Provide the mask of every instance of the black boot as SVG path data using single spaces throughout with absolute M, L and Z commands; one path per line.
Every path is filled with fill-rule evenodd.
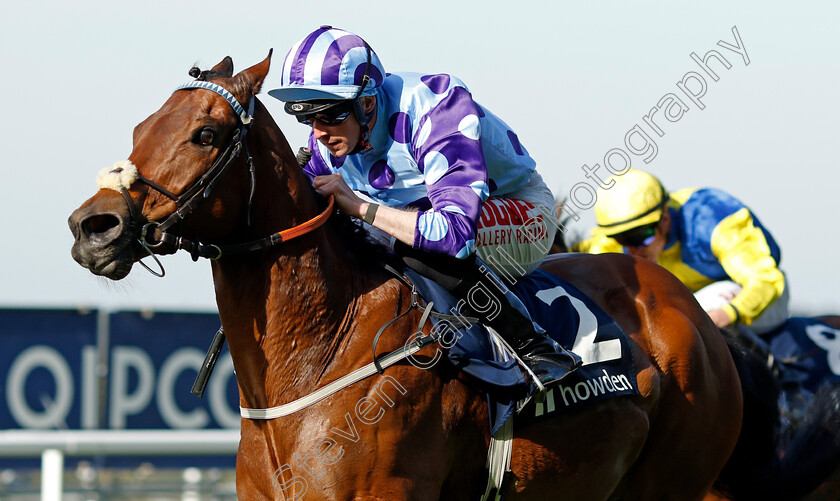
M 418 251 L 398 242 L 394 249 L 405 264 L 422 275 L 435 280 L 458 299 L 466 302 L 466 306 L 461 310 L 461 315 L 478 317 L 482 323 L 489 326 L 501 336 L 543 385 L 557 383 L 582 364 L 580 357 L 565 349 L 546 335 L 536 332 L 531 321 L 512 306 L 505 296 L 506 286 L 490 276 L 476 265 L 475 257 L 467 259 L 460 259 Z
M 577 355 L 565 349 L 559 344 L 545 334 L 537 333 L 534 329 L 532 323 L 511 306 L 508 306 L 512 318 L 521 317 L 520 328 L 515 320 L 508 328 L 511 337 L 509 342 L 515 352 L 544 385 L 549 385 L 558 383 L 582 364 L 582 359 Z M 504 337 L 506 333 L 496 330 Z
M 582 361 L 579 356 L 567 350 L 545 334 L 535 331 L 532 321 L 514 307 L 505 297 L 503 292 L 506 288 L 473 266 L 451 293 L 459 299 L 465 299 L 469 311 L 461 313 L 477 317 L 500 335 L 544 386 L 556 384 L 580 366 Z M 492 291 L 495 303 L 492 308 L 487 307 L 488 303 L 487 291 Z

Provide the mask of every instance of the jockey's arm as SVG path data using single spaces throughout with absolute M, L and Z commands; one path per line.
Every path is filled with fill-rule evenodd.
M 766 240 L 761 230 L 753 224 L 753 217 L 745 207 L 723 220 L 714 230 L 711 244 L 714 255 L 718 257 L 721 265 L 732 280 L 742 286 L 742 291 L 722 310 L 729 315 L 731 322 L 739 321 L 748 325 L 783 293 L 785 285 L 785 278 L 771 254 Z
M 373 220 L 372 225 L 395 237 L 398 240 L 410 246 L 414 244 L 415 231 L 418 213 L 416 210 L 402 209 L 380 205 L 377 209 Z M 370 203 L 365 201 L 360 207 L 361 216 L 356 216 L 363 219 Z

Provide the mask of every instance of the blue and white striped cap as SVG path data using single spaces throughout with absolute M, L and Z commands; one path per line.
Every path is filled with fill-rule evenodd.
M 329 26 L 322 26 L 298 42 L 290 49 L 284 61 L 280 88 L 268 91 L 269 95 L 285 102 L 331 99 L 350 99 L 356 96 L 363 82 L 366 71 L 370 80 L 360 95 L 373 95 L 384 80 L 385 71 L 378 57 L 362 38 L 349 32 Z M 370 54 L 370 64 L 368 64 L 368 54 Z

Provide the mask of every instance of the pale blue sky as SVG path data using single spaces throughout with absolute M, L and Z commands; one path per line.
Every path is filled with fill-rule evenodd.
M 183 256 L 162 257 L 168 277 L 158 280 L 137 266 L 126 281 L 114 284 L 93 276 L 70 259 L 71 236 L 65 222 L 71 211 L 94 192 L 97 170 L 129 155 L 133 127 L 160 106 L 175 87 L 189 79 L 186 72 L 195 61 L 207 68 L 230 54 L 238 70 L 262 60 L 273 46 L 275 68 L 265 88 L 276 86 L 283 56 L 291 44 L 322 23 L 357 32 L 373 46 L 388 71 L 451 72 L 466 81 L 476 99 L 510 124 L 537 161 L 540 172 L 559 195 L 584 179 L 581 165 L 600 163 L 610 148 L 623 147 L 624 136 L 668 93 L 679 93 L 676 83 L 690 71 L 700 71 L 689 55 L 716 49 L 733 65 L 728 71 L 717 65 L 720 81 L 708 81 L 703 111 L 693 105 L 677 123 L 662 122 L 663 137 L 654 137 L 659 153 L 648 165 L 635 155 L 632 163 L 659 176 L 669 189 L 706 185 L 726 189 L 752 207 L 783 247 L 783 267 L 792 283 L 793 306 L 800 311 L 840 313 L 840 290 L 835 255 L 840 246 L 837 201 L 840 177 L 836 152 L 840 39 L 835 26 L 839 13 L 835 3 L 820 2 L 792 8 L 790 3 L 746 2 L 705 2 L 688 6 L 674 2 L 534 2 L 440 1 L 410 2 L 156 1 L 121 2 L 7 2 L 0 23 L 0 58 L 5 68 L 2 85 L 5 119 L 0 124 L 0 223 L 0 306 L 186 309 L 208 311 L 215 309 L 209 265 Z M 307 130 L 283 114 L 278 102 L 262 96 L 294 147 L 304 143 Z M 715 44 L 720 40 L 734 44 L 732 27 L 736 25 L 751 63 Z M 572 231 L 586 231 L 595 219 L 588 210 Z

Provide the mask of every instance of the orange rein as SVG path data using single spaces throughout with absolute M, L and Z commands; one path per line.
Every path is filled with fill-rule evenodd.
M 160 246 L 165 240 L 170 239 L 175 251 L 184 250 L 188 252 L 193 256 L 193 260 L 202 257 L 212 260 L 218 260 L 224 255 L 255 251 L 280 244 L 309 233 L 323 225 L 331 215 L 334 207 L 334 196 L 330 195 L 327 207 L 320 214 L 305 222 L 291 228 L 277 232 L 259 240 L 239 244 L 227 245 L 204 244 L 180 237 L 174 237 L 164 232 L 161 236 L 161 241 L 153 245 L 149 245 L 146 241 L 147 232 L 159 223 L 148 223 L 143 227 L 141 235 L 138 241 L 149 253 L 161 269 L 160 273 L 154 271 L 142 262 L 137 261 L 154 275 L 162 277 L 165 273 L 160 263 L 151 249 Z M 127 193 L 122 194 L 127 197 Z
M 224 254 L 228 254 L 246 252 L 258 250 L 280 244 L 309 233 L 323 225 L 331 215 L 334 207 L 334 196 L 330 194 L 327 207 L 321 213 L 307 221 L 291 228 L 274 233 L 260 240 L 245 243 L 226 246 L 209 245 L 218 252 L 218 255 L 209 259 L 220 259 Z
M 331 215 L 334 205 L 334 196 L 330 194 L 329 198 L 328 205 L 323 212 L 307 221 L 291 228 L 279 232 L 275 235 L 279 238 L 278 242 L 285 242 L 303 235 L 310 232 L 324 224 Z M 274 239 L 274 235 L 268 238 Z

